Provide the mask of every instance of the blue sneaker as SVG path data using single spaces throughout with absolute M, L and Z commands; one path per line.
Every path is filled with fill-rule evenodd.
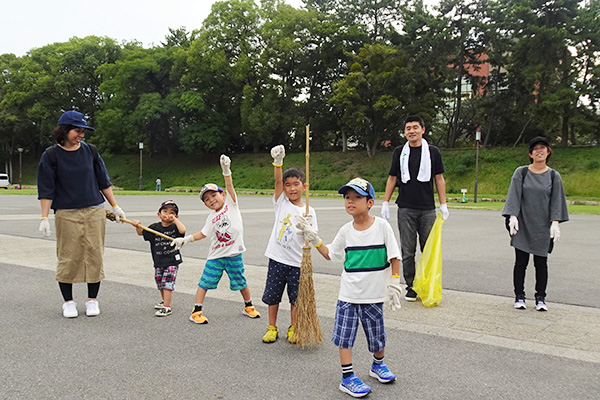
M 369 372 L 369 375 L 377 379 L 382 383 L 388 383 L 396 381 L 396 377 L 393 373 L 392 374 L 384 362 L 377 364 L 373 363 Z
M 357 376 L 354 374 L 347 378 L 342 378 L 339 388 L 342 392 L 346 393 L 355 398 L 367 396 L 371 391 L 371 387 L 363 383 Z

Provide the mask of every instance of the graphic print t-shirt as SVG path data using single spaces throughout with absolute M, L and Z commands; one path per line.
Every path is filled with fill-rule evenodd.
M 230 195 L 226 195 L 224 205 L 220 211 L 213 211 L 208 215 L 204 226 L 201 231 L 207 238 L 210 238 L 210 247 L 207 259 L 216 259 L 240 254 L 246 250 L 243 239 L 243 223 L 241 213 L 239 209 L 238 203 L 234 202 Z
M 300 267 L 302 256 L 302 248 L 305 242 L 303 234 L 296 227 L 297 221 L 295 218 L 296 215 L 304 216 L 306 212 L 306 206 L 300 207 L 293 205 L 283 192 L 278 199 L 273 198 L 273 202 L 275 209 L 275 219 L 274 224 L 265 254 L 265 256 L 280 263 L 295 267 Z M 317 220 L 315 210 L 309 206 L 309 214 L 312 215 L 312 223 L 313 229 L 318 230 Z
M 154 266 L 158 268 L 163 268 L 180 264 L 182 261 L 180 251 L 171 246 L 171 241 L 147 231 L 143 231 L 143 238 L 150 243 Z M 150 224 L 149 228 L 174 238 L 182 237 L 185 235 L 180 233 L 176 225 L 173 223 L 166 227 L 162 226 L 161 222 Z

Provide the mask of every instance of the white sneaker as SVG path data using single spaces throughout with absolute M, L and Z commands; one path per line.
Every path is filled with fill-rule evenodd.
M 520 309 L 525 310 L 526 308 L 525 298 L 517 298 L 514 304 L 514 308 L 516 309 Z
M 88 317 L 93 316 L 98 316 L 100 312 L 98 302 L 97 300 L 88 300 L 90 301 L 86 301 L 85 306 L 86 304 L 86 314 Z
M 539 311 L 548 311 L 547 305 L 545 304 L 545 300 L 543 297 L 539 297 L 537 298 L 536 299 L 536 310 Z
M 168 316 L 172 314 L 172 309 L 170 308 L 162 307 L 162 308 L 156 311 L 155 314 L 158 317 L 164 317 Z
M 63 316 L 67 318 L 75 318 L 78 316 L 78 312 L 76 308 L 76 304 L 75 302 L 71 300 L 72 301 L 65 302 L 62 307 L 63 311 Z

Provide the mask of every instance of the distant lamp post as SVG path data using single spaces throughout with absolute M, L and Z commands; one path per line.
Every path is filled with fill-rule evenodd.
M 19 190 L 22 189 L 22 154 L 24 149 L 23 148 L 19 146 L 17 149 L 17 150 L 19 154 Z
M 481 138 L 481 132 L 478 130 L 476 133 L 476 167 L 475 176 L 474 197 L 474 203 L 477 203 L 478 185 L 478 167 L 479 149 L 479 145 Z
M 143 183 L 142 164 L 142 153 L 144 145 L 143 142 L 139 142 L 140 158 L 140 171 L 139 186 L 139 190 L 142 191 L 143 189 Z

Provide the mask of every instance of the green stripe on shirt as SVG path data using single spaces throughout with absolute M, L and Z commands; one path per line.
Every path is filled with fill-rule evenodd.
M 346 272 L 362 272 L 380 270 L 387 268 L 389 266 L 385 244 L 380 245 L 364 246 L 358 246 L 348 247 L 345 249 L 346 253 L 345 258 L 344 265 Z

